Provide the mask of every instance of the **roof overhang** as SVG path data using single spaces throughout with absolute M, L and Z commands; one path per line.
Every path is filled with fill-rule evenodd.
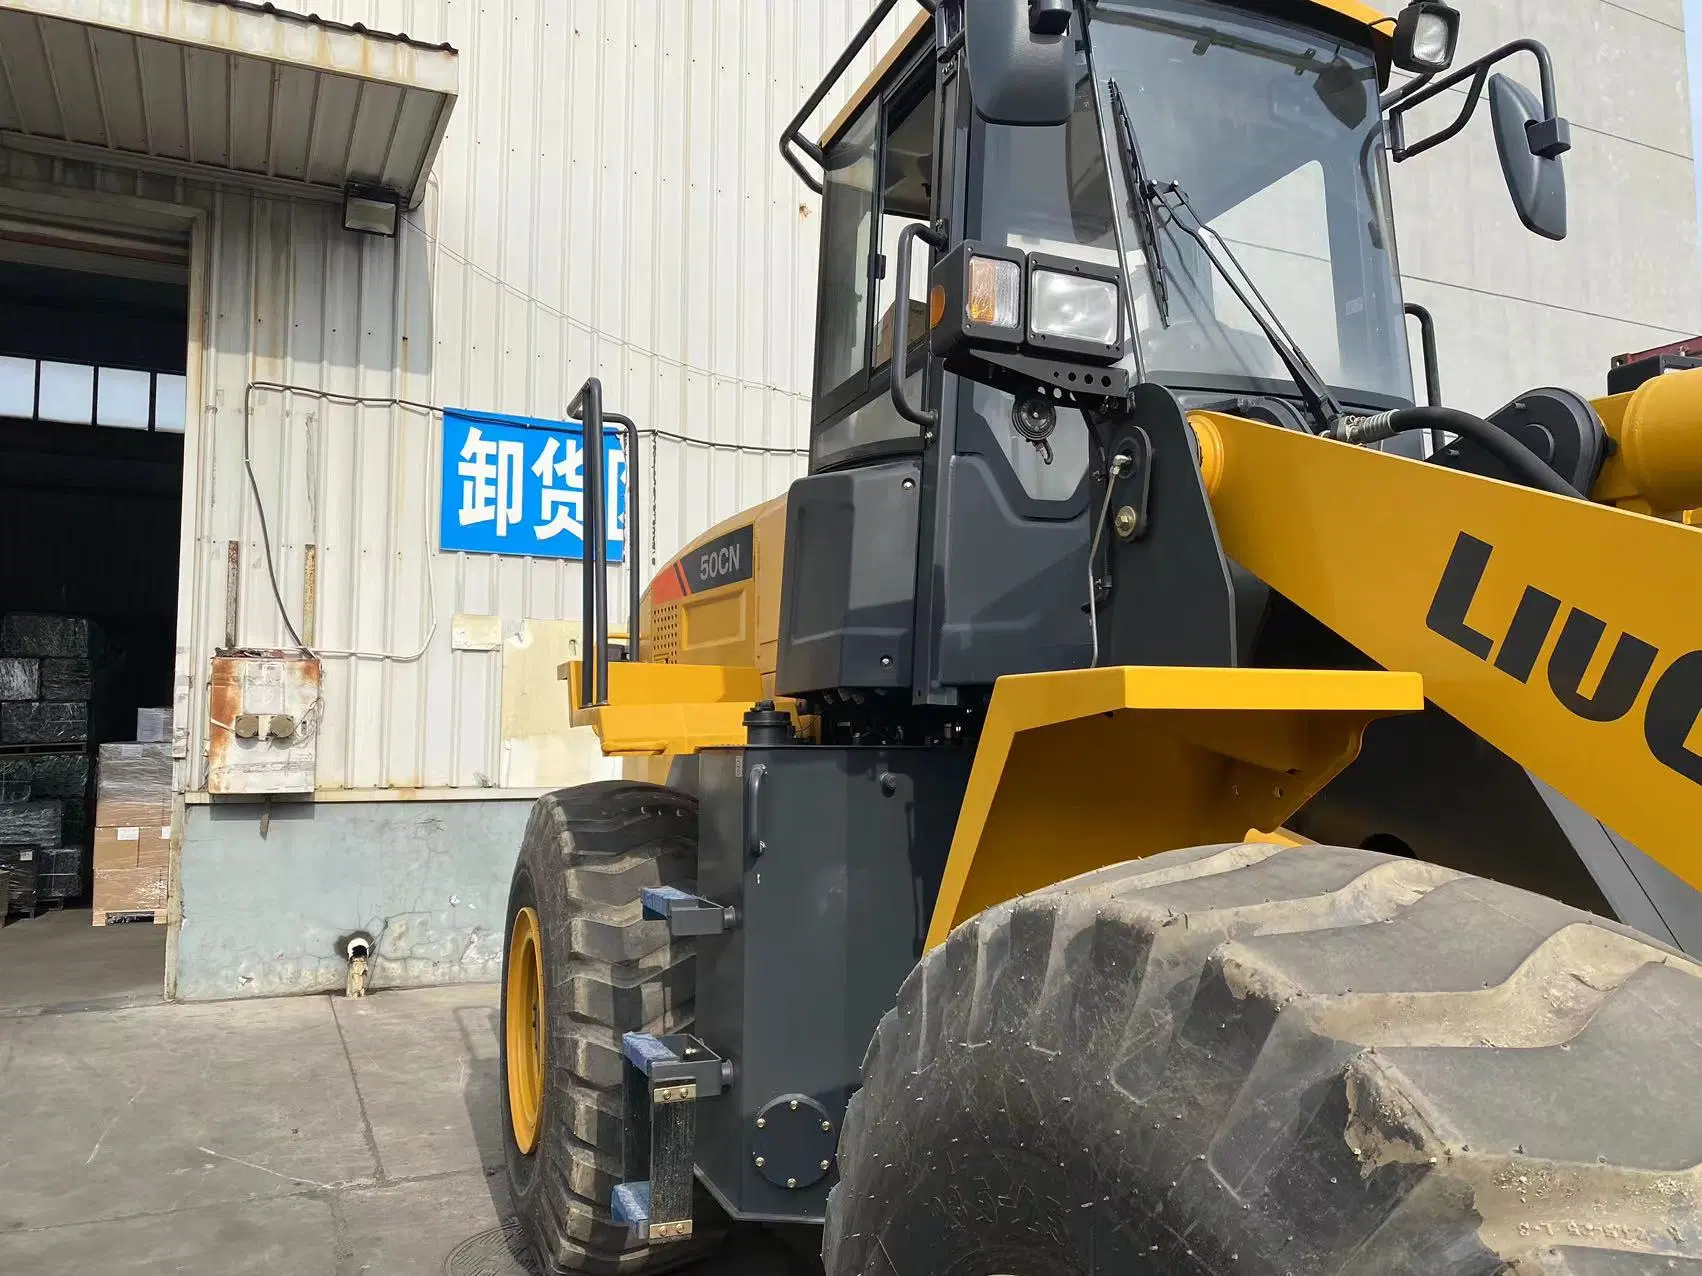
M 459 57 L 453 49 L 238 0 L 0 0 L 0 141 L 25 148 L 121 158 L 136 166 L 267 187 L 290 195 L 335 199 L 350 186 L 383 187 L 411 206 L 419 203 L 456 99 Z

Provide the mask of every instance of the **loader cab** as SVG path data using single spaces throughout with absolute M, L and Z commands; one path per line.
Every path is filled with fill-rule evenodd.
M 1383 103 L 1391 42 L 1352 0 L 1301 0 L 1257 6 L 1224 0 L 1098 0 L 1090 5 L 957 0 L 922 14 L 811 149 L 820 167 L 822 218 L 809 474 L 790 493 L 776 690 L 811 701 L 970 710 L 999 676 L 1131 660 L 1107 626 L 1106 572 L 1094 548 L 1113 539 L 1104 524 L 1110 453 L 1088 397 L 1060 390 L 1081 368 L 1163 387 L 1184 411 L 1212 407 L 1305 430 L 1306 394 L 1255 306 L 1275 316 L 1343 410 L 1368 414 L 1413 404 L 1414 390 L 1389 198 Z M 1026 319 L 1040 266 L 1107 275 L 1119 290 L 1103 359 L 1020 326 L 993 363 L 942 345 L 941 296 L 960 297 L 939 272 L 975 253 L 1007 257 Z M 1057 72 L 1050 86 L 1011 71 L 1050 60 Z M 1233 646 L 1201 648 L 1197 663 L 1236 663 Z M 1211 242 L 1231 245 L 1241 283 L 1215 259 Z M 906 279 L 897 258 L 906 226 L 916 242 Z M 1042 29 L 1066 12 L 1070 21 L 1050 42 Z M 1170 192 L 1157 204 L 1134 194 L 1158 186 Z M 893 353 L 896 329 L 908 330 L 908 350 Z

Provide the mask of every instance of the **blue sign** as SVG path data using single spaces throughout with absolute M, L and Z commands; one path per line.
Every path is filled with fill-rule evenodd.
M 450 409 L 444 410 L 441 510 L 439 545 L 441 550 L 582 560 L 584 556 L 584 477 L 583 426 L 577 422 L 562 422 Z M 624 559 L 628 469 L 622 432 L 605 426 L 604 463 L 608 562 L 618 563 Z

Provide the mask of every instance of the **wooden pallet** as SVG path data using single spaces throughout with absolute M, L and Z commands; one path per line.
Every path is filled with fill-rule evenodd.
M 92 915 L 92 925 L 99 926 L 146 923 L 165 924 L 164 910 L 93 910 Z

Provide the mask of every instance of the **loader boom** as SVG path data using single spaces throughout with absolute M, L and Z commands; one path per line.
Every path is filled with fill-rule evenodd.
M 1209 492 L 1226 553 L 1385 668 L 1420 672 L 1429 699 L 1628 839 L 1694 887 L 1702 887 L 1702 742 L 1696 729 L 1702 698 L 1702 622 L 1695 589 L 1702 576 L 1702 534 L 1680 522 L 1548 493 L 1219 414 L 1195 414 Z

